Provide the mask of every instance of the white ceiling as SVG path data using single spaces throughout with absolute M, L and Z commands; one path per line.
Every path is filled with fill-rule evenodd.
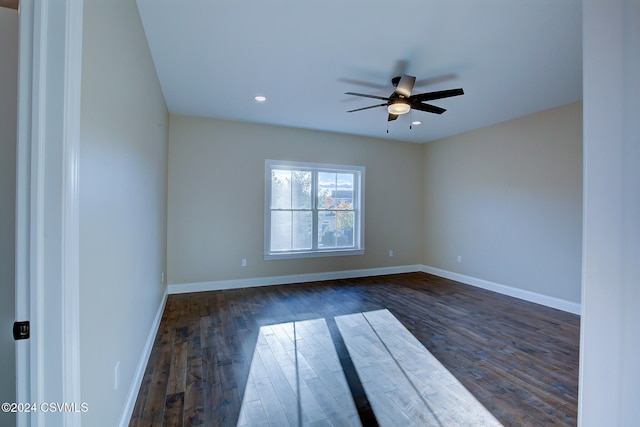
M 168 108 L 171 113 L 330 131 L 422 143 L 577 101 L 582 99 L 582 57 L 581 0 L 399 0 L 395 1 L 357 0 L 136 0 Z M 413 110 L 410 117 L 423 123 L 409 130 L 409 114 L 387 125 L 387 113 L 384 107 L 351 113 L 347 110 L 378 104 L 377 100 L 345 95 L 349 91 L 388 96 L 394 91 L 389 79 L 404 72 L 418 77 L 413 94 L 462 87 L 466 95 L 431 102 L 448 110 L 442 116 Z M 253 98 L 257 93 L 266 96 L 268 101 L 259 105 Z

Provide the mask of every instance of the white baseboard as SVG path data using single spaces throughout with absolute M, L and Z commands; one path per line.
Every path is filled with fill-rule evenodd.
M 277 276 L 257 278 L 239 279 L 194 283 L 172 284 L 168 285 L 168 290 L 169 294 L 176 294 L 194 292 L 244 288 L 251 287 L 276 285 L 342 279 L 404 273 L 422 271 L 422 265 L 409 265 L 407 266 L 400 266 L 341 271 L 305 274 Z
M 135 372 L 134 377 L 129 390 L 118 426 L 125 427 L 129 425 L 136 401 L 142 382 L 144 375 L 151 353 L 157 332 L 159 328 L 162 317 L 168 296 L 168 289 L 166 289 L 153 321 Z
M 265 286 L 342 279 L 414 272 L 424 272 L 502 294 L 579 315 L 581 311 L 580 304 L 541 294 L 453 272 L 424 265 L 412 265 L 353 270 L 279 276 L 191 283 L 175 284 L 168 285 L 168 294 L 174 294 Z
M 525 290 L 508 286 L 473 277 L 429 266 L 423 265 L 420 271 L 460 282 L 466 284 L 495 292 L 520 299 L 578 315 L 581 313 L 581 304 Z

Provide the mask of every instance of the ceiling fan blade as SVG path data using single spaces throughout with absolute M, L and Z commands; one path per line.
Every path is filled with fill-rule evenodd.
M 416 77 L 408 75 L 402 75 L 402 76 L 396 88 L 395 93 L 399 94 L 407 98 L 411 96 L 411 92 L 415 83 Z
M 462 88 L 457 88 L 459 89 L 454 89 L 418 94 L 411 97 L 411 101 L 428 101 L 461 95 L 465 94 Z
M 388 105 L 386 104 L 388 103 L 384 103 L 382 104 L 381 104 L 365 107 L 357 109 L 355 109 L 347 111 L 348 112 L 353 112 L 360 111 L 368 109 L 373 108 L 384 106 Z
M 341 82 L 347 83 L 351 85 L 356 85 L 369 88 L 371 89 L 380 90 L 386 90 L 388 89 L 388 85 L 384 85 L 357 79 L 345 78 L 338 78 L 337 80 Z
M 392 121 L 397 119 L 398 117 L 398 115 L 396 114 L 389 114 L 388 117 L 388 121 Z
M 365 97 L 370 98 L 383 100 L 388 101 L 392 100 L 391 99 L 386 97 L 377 96 L 373 95 L 365 94 L 351 92 L 347 92 L 344 94 L 351 95 Z
M 429 104 L 425 104 L 417 102 L 413 102 L 412 104 L 411 102 L 411 108 L 414 109 L 418 110 L 432 113 L 436 114 L 440 114 L 445 113 L 446 109 L 435 106 Z
M 413 88 L 427 86 L 442 83 L 448 81 L 457 79 L 459 76 L 455 73 L 448 73 L 422 79 L 417 80 Z
M 390 75 L 393 76 L 400 76 L 404 75 L 407 70 L 409 66 L 409 61 L 405 59 L 401 59 L 396 61 Z

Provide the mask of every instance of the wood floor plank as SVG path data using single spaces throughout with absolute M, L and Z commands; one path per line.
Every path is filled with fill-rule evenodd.
M 265 381 L 273 363 L 286 363 L 292 359 L 291 330 L 277 326 L 273 332 L 278 341 L 267 367 L 253 362 L 261 327 L 323 318 L 332 330 L 330 339 L 319 339 L 313 323 L 299 330 L 308 336 L 300 342 L 299 361 L 302 399 L 311 399 L 321 408 L 321 402 L 342 399 L 325 393 L 334 387 L 322 381 L 331 372 L 342 370 L 350 385 L 350 392 L 361 417 L 371 416 L 364 425 L 404 420 L 422 419 L 412 399 L 402 395 L 392 395 L 387 404 L 401 415 L 394 419 L 388 414 L 374 414 L 363 387 L 351 386 L 358 381 L 371 381 L 385 376 L 373 368 L 360 378 L 349 360 L 348 351 L 336 336 L 334 319 L 338 316 L 386 309 L 485 407 L 505 426 L 576 425 L 580 318 L 574 315 L 423 273 L 393 275 L 169 296 L 130 422 L 131 426 L 189 425 L 246 426 L 267 425 L 268 417 L 283 421 L 263 406 L 259 396 L 252 396 L 247 385 L 250 372 Z M 330 421 L 322 409 L 304 417 L 307 425 L 325 425 Z M 286 364 L 275 385 L 280 389 L 295 380 Z M 396 377 L 387 377 L 376 393 L 386 393 L 398 386 Z M 327 348 L 337 351 L 341 366 L 325 363 Z M 378 351 L 367 348 L 368 342 L 360 337 L 361 351 Z M 251 404 L 243 408 L 245 392 L 249 393 Z M 277 394 L 276 387 L 263 388 Z M 424 391 L 429 392 L 429 384 L 423 384 Z
M 166 396 L 164 413 L 163 420 L 163 425 L 167 425 L 179 427 L 183 426 L 184 406 L 184 392 L 172 394 Z
M 189 328 L 187 350 L 187 357 L 185 389 L 184 423 L 188 426 L 203 425 L 205 420 L 203 381 L 202 358 L 202 350 L 200 342 L 200 322 L 192 322 Z
M 180 340 L 176 340 L 173 346 L 172 357 L 170 367 L 167 389 L 167 395 L 172 395 L 178 393 L 184 393 L 186 387 L 187 369 L 187 342 Z

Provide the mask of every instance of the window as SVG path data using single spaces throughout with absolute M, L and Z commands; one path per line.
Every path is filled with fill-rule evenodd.
M 266 160 L 265 167 L 265 259 L 362 254 L 364 250 L 363 222 L 364 214 L 364 167 Z

